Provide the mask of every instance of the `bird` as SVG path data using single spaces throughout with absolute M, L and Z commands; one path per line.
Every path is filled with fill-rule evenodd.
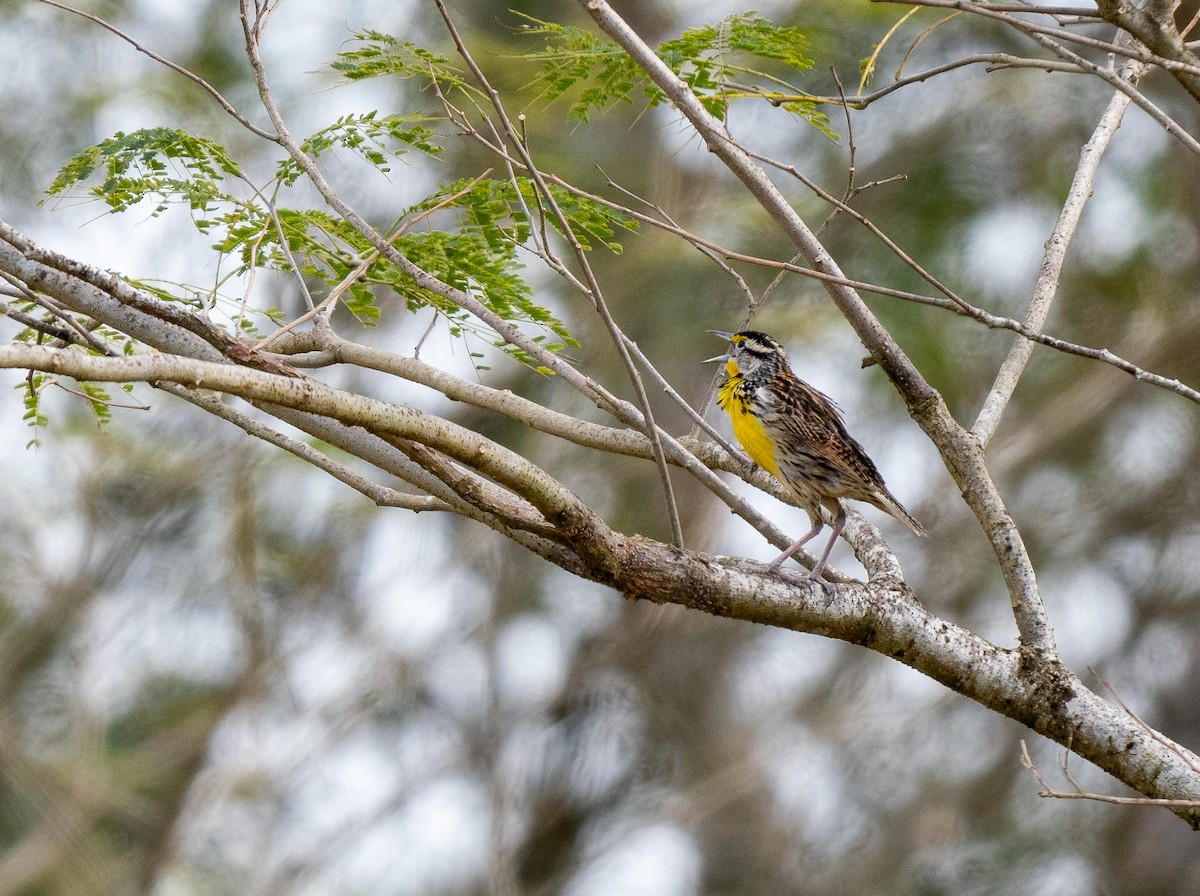
M 832 534 L 808 576 L 832 597 L 833 587 L 823 576 L 827 560 L 846 523 L 845 498 L 871 504 L 906 524 L 917 537 L 928 534 L 918 520 L 891 494 L 877 468 L 862 446 L 848 433 L 838 407 L 832 400 L 796 376 L 791 368 L 786 350 L 775 338 L 758 331 L 746 330 L 738 332 L 708 331 L 729 341 L 729 351 L 704 363 L 723 361 L 726 377 L 717 392 L 717 404 L 729 415 L 734 435 L 749 457 L 760 467 L 780 481 L 808 513 L 813 528 L 769 564 L 776 569 L 823 529 L 822 506 L 832 517 Z

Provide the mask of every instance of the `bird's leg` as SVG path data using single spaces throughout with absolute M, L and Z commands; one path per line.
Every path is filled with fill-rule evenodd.
M 844 508 L 839 504 L 838 511 L 834 517 L 831 535 L 817 562 L 806 577 L 822 586 L 830 601 L 834 593 L 834 586 L 823 577 L 823 572 L 834 545 L 844 529 L 847 518 Z M 824 525 L 818 515 L 812 529 L 768 565 L 777 568 L 805 544 L 819 533 Z
M 805 544 L 813 538 L 820 532 L 824 524 L 817 515 L 813 528 L 776 558 L 770 562 L 769 566 L 777 568 L 781 566 L 785 561 L 791 557 Z
M 834 586 L 825 579 L 822 574 L 829 556 L 834 546 L 844 529 L 847 519 L 845 508 L 839 505 L 838 511 L 834 518 L 831 535 L 820 557 L 809 574 L 810 579 L 820 584 L 827 594 L 827 604 L 832 601 Z

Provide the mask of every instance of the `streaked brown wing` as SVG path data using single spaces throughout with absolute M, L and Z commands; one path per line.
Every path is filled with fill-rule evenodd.
M 768 390 L 772 392 L 776 405 L 763 422 L 781 443 L 775 454 L 790 453 L 796 456 L 801 473 L 817 481 L 813 483 L 831 497 L 843 497 L 877 503 L 877 494 L 886 491 L 881 475 L 863 448 L 847 431 L 839 411 L 833 402 L 817 390 L 793 376 L 777 374 Z

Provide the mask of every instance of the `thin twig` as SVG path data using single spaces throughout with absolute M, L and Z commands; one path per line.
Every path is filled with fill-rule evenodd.
M 428 324 L 414 345 L 413 352 L 413 358 L 419 360 L 421 350 L 425 342 L 432 332 L 441 313 L 439 309 L 434 308 L 433 313 Z
M 251 132 L 258 136 L 277 143 L 277 135 L 256 126 L 246 118 L 214 87 L 201 77 L 155 52 L 118 28 L 96 15 L 78 9 L 54 0 L 37 0 L 41 3 L 88 20 L 104 28 L 128 43 L 136 50 L 197 84 L 212 96 L 225 111 Z
M 47 380 L 44 386 L 53 386 L 67 393 L 105 407 L 123 409 L 147 411 L 151 410 L 151 406 L 146 404 L 122 402 L 111 399 L 103 399 L 80 390 L 73 389 L 56 380 Z
M 847 183 L 842 201 L 842 205 L 848 202 L 855 194 L 856 156 L 857 148 L 855 143 L 852 119 L 842 82 L 834 65 L 830 65 L 830 73 L 834 79 L 846 124 L 847 136 L 848 163 L 847 168 Z M 835 206 L 834 211 L 822 226 L 823 230 L 837 211 L 843 206 Z
M 1176 754 L 1200 774 L 1200 757 L 1163 735 L 1147 723 L 1135 712 L 1130 708 L 1113 686 L 1098 673 L 1094 667 L 1088 665 L 1088 670 L 1099 682 L 1103 688 L 1128 715 L 1152 737 L 1165 747 Z
M 861 110 L 906 86 L 916 83 L 921 83 L 934 77 L 973 65 L 986 65 L 989 72 L 999 70 L 1029 68 L 1043 71 L 1082 74 L 1084 70 L 1069 63 L 1021 57 L 1003 53 L 986 53 L 971 55 L 912 74 L 898 78 L 870 93 L 849 95 L 845 99 L 845 104 L 851 108 Z M 843 106 L 843 101 L 840 96 L 820 96 L 807 94 L 792 96 L 763 93 L 763 98 L 773 102 L 802 101 L 818 105 Z
M 1068 778 L 1076 789 L 1072 791 L 1061 791 L 1051 787 L 1032 761 L 1026 742 L 1021 739 L 1021 763 L 1034 777 L 1041 789 L 1038 795 L 1045 798 L 1064 799 L 1080 799 L 1118 805 L 1157 807 L 1187 809 L 1200 807 L 1200 800 L 1174 799 L 1160 799 L 1144 797 L 1121 797 L 1084 791 L 1072 778 Z

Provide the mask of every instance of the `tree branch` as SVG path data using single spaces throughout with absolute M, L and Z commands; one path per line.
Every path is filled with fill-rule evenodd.
M 309 463 L 364 495 L 378 506 L 400 508 L 415 512 L 430 511 L 450 511 L 454 508 L 446 501 L 430 496 L 408 494 L 382 485 L 355 472 L 346 465 L 338 462 L 309 444 L 287 436 L 224 403 L 216 396 L 185 387 L 176 383 L 158 382 L 157 387 L 235 425 L 248 434 L 284 450 Z
M 1175 3 L 1146 3 L 1138 5 L 1120 0 L 1097 0 L 1098 14 L 1111 24 L 1129 33 L 1156 57 L 1153 62 L 1168 70 L 1195 101 L 1200 102 L 1200 58 L 1188 48 L 1176 27 L 1173 14 Z
M 1081 345 L 1033 330 L 1014 319 L 995 314 L 969 302 L 952 291 L 947 298 L 923 295 L 807 268 L 793 263 L 750 255 L 724 247 L 667 220 L 662 220 L 626 207 L 598 195 L 589 193 L 551 176 L 553 182 L 583 197 L 631 215 L 641 222 L 678 236 L 701 248 L 718 254 L 724 258 L 793 274 L 827 283 L 834 283 L 859 291 L 939 308 L 976 321 L 991 329 L 1002 329 L 1015 333 L 1032 342 L 1065 353 L 1093 360 L 1116 367 L 1139 381 L 1164 389 L 1195 403 L 1200 403 L 1200 392 L 1178 380 L 1156 374 L 1107 349 Z M 943 284 L 938 289 L 948 291 Z
M 1040 332 L 1048 316 L 1056 294 L 1067 250 L 1085 206 L 1093 191 L 1093 183 L 1099 163 L 1131 100 L 1127 93 L 1117 92 L 1112 98 L 1095 129 L 1081 151 L 1079 161 L 1059 217 L 1047 241 L 1038 279 L 1023 324 L 1027 330 Z M 1033 342 L 1018 337 L 998 372 L 994 384 L 984 401 L 972 430 L 982 447 L 988 445 L 1015 390 L 1019 379 L 1033 351 Z M 1133 87 L 1150 68 L 1143 63 L 1129 62 L 1120 74 Z

